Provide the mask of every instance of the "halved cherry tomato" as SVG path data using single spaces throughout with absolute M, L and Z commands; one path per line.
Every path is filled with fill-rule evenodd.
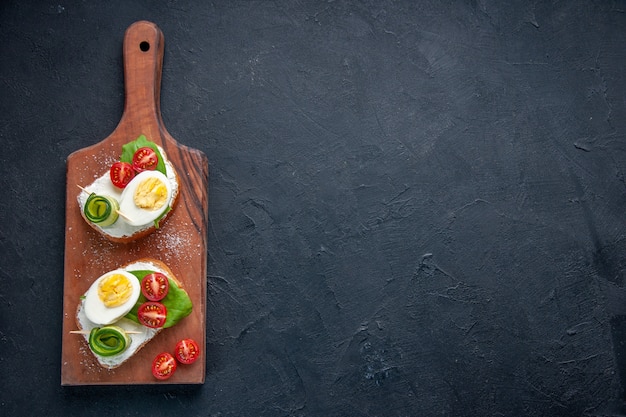
M 132 165 L 128 163 L 124 162 L 115 162 L 112 166 L 110 170 L 110 178 L 114 186 L 121 188 L 125 188 L 135 175 L 135 171 Z
M 169 378 L 176 371 L 177 365 L 176 361 L 170 353 L 164 352 L 156 356 L 156 358 L 153 360 L 152 367 L 152 372 L 155 377 L 160 380 L 164 380 Z
M 167 315 L 167 311 L 165 305 L 158 302 L 153 302 L 149 301 L 144 303 L 139 307 L 137 315 L 139 322 L 147 327 L 154 328 L 158 328 L 162 327 L 165 323 Z
M 158 157 L 155 151 L 149 147 L 141 147 L 134 153 L 132 161 L 132 166 L 137 172 L 141 172 L 147 170 L 155 170 L 157 166 L 158 162 Z
M 155 272 L 145 276 L 141 282 L 141 289 L 142 293 L 148 300 L 153 301 L 159 301 L 163 299 L 167 294 L 169 289 L 169 281 L 166 275 L 159 272 Z
M 174 354 L 177 360 L 182 364 L 190 364 L 194 362 L 198 357 L 200 353 L 198 345 L 193 339 L 181 339 L 176 345 L 175 349 Z

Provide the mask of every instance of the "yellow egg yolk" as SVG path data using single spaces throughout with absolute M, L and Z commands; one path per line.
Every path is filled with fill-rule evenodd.
M 133 290 L 133 286 L 127 277 L 121 274 L 113 274 L 101 280 L 98 286 L 98 295 L 100 299 L 106 307 L 116 307 L 122 305 L 131 297 Z
M 134 201 L 136 206 L 143 209 L 152 210 L 160 209 L 166 202 L 167 198 L 167 189 L 164 183 L 159 178 L 149 177 L 138 184 L 134 194 Z

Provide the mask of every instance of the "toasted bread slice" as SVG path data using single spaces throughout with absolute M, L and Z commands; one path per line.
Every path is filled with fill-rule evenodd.
M 133 333 L 129 334 L 131 342 L 128 348 L 119 354 L 106 357 L 98 355 L 92 352 L 102 367 L 109 369 L 117 368 L 133 356 L 152 339 L 164 329 L 162 328 L 149 328 L 126 318 L 122 318 L 114 324 Z M 150 258 L 143 258 L 119 267 L 119 269 L 130 271 L 149 270 L 163 273 L 169 278 L 177 284 L 179 288 L 183 289 L 183 285 L 177 278 L 166 264 L 158 260 Z M 84 300 L 81 299 L 76 312 L 76 323 L 79 329 L 84 331 L 84 338 L 88 344 L 89 339 L 89 332 L 95 327 L 100 327 L 88 320 L 84 311 Z
M 116 187 L 111 183 L 109 171 L 108 171 L 91 183 L 86 186 L 79 192 L 77 197 L 81 215 L 87 224 L 94 230 L 112 242 L 121 243 L 129 243 L 153 233 L 157 228 L 153 221 L 139 226 L 134 226 L 127 223 L 121 215 L 114 224 L 106 227 L 102 227 L 88 220 L 85 215 L 84 210 L 85 205 L 90 193 L 109 196 L 119 200 L 123 191 Z M 170 182 L 172 188 L 172 192 L 169 204 L 170 209 L 161 218 L 158 222 L 160 228 L 174 211 L 176 205 L 180 194 L 179 185 L 179 177 L 173 165 L 168 159 L 163 149 L 157 145 L 160 152 L 163 157 L 166 170 L 166 176 Z

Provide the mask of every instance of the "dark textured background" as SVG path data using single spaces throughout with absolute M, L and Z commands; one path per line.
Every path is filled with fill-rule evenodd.
M 0 172 L 3 196 L 0 200 L 0 415 L 384 416 L 625 415 L 626 351 L 626 236 L 624 227 L 626 151 L 626 1 L 213 1 L 56 1 L 3 1 L 0 6 Z M 66 156 L 103 139 L 114 130 L 123 110 L 122 40 L 126 27 L 142 18 L 159 24 L 166 38 L 161 98 L 164 123 L 176 140 L 207 153 L 210 163 L 206 384 L 199 387 L 60 387 L 60 370 Z

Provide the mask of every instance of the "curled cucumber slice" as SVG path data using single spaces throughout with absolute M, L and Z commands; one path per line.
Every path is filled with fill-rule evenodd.
M 112 197 L 91 193 L 85 204 L 84 213 L 87 219 L 101 227 L 109 226 L 116 222 L 119 216 L 118 214 L 119 204 L 117 200 Z
M 91 330 L 89 337 L 89 346 L 93 352 L 101 356 L 112 356 L 120 353 L 126 350 L 131 343 L 131 339 L 121 327 L 117 326 L 107 326 L 103 327 L 96 327 Z

